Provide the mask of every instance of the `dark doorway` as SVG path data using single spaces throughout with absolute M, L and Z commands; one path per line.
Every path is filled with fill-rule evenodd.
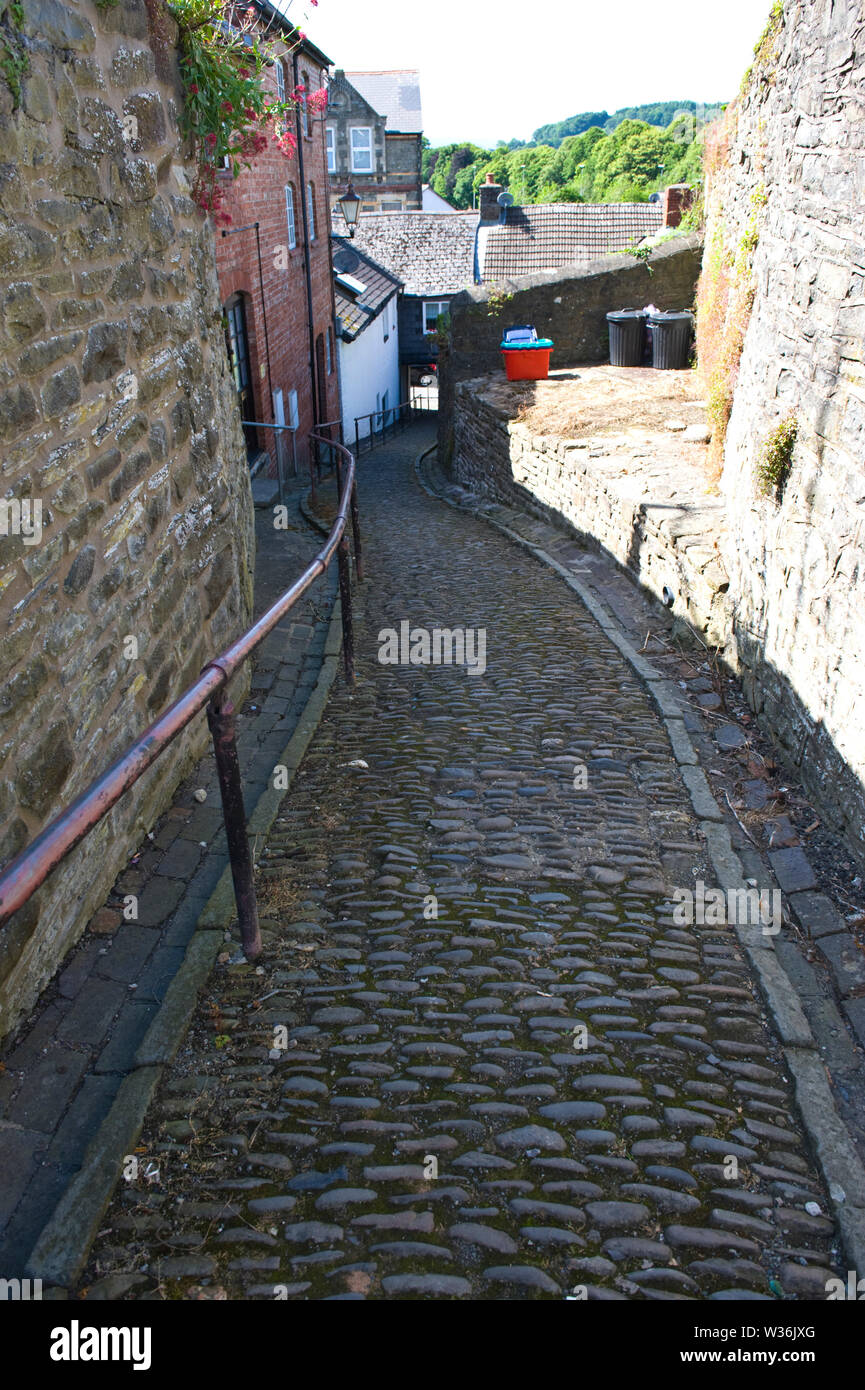
M 244 297 L 239 293 L 230 297 L 225 306 L 226 330 L 226 345 L 237 397 L 241 420 L 254 419 L 254 404 Z M 243 425 L 248 459 L 252 460 L 259 451 L 257 432 L 253 426 Z

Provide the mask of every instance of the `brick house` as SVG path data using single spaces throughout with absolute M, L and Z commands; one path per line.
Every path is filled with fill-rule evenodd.
M 330 219 L 324 113 L 308 109 L 305 100 L 291 119 L 297 141 L 296 154 L 289 160 L 273 144 L 234 180 L 225 173 L 225 208 L 233 220 L 217 239 L 217 265 L 227 345 L 242 420 L 293 426 L 293 435 L 279 435 L 284 441 L 283 464 L 288 475 L 308 459 L 308 436 L 314 426 L 339 419 L 340 404 L 334 332 L 335 313 L 331 267 Z M 279 34 L 293 50 L 271 68 L 273 94 L 284 97 L 301 84 L 309 95 L 325 86 L 329 59 L 307 39 L 297 42 L 297 30 L 265 0 L 255 5 L 272 38 Z M 277 431 L 246 424 L 243 429 L 252 473 L 277 476 Z
M 332 209 L 350 180 L 361 199 L 361 213 L 420 211 L 422 207 L 422 117 L 419 78 L 417 70 L 346 72 L 337 68 L 330 83 L 327 118 L 328 166 Z

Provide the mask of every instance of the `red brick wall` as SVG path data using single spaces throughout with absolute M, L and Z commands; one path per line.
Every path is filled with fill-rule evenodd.
M 314 420 L 305 262 L 307 251 L 304 233 L 303 207 L 306 194 L 301 179 L 301 146 L 304 183 L 314 183 L 315 237 L 308 246 L 312 293 L 313 336 L 333 334 L 334 304 L 331 264 L 329 194 L 324 127 L 325 114 L 309 115 L 309 136 L 302 136 L 300 123 L 292 119 L 299 146 L 298 152 L 288 160 L 273 144 L 234 181 L 226 176 L 225 210 L 233 217 L 228 236 L 217 235 L 217 263 L 222 304 L 238 290 L 248 296 L 245 305 L 256 421 L 270 422 L 274 418 L 270 394 L 255 231 L 233 231 L 258 220 L 272 387 L 283 390 L 287 424 L 289 420 L 289 391 L 297 390 L 299 422 L 297 437 L 298 463 L 303 468 L 308 457 L 307 438 L 315 423 L 337 419 L 340 409 L 335 350 L 331 354 L 331 373 L 326 378 L 325 396 Z M 298 74 L 308 73 L 310 91 L 322 86 L 322 70 L 301 49 L 297 56 Z M 289 182 L 294 188 L 296 247 L 289 251 L 284 189 Z M 275 475 L 275 431 L 260 430 L 259 441 L 271 457 L 270 474 Z M 292 59 L 285 60 L 287 92 L 295 87 Z M 270 74 L 275 92 L 275 74 Z

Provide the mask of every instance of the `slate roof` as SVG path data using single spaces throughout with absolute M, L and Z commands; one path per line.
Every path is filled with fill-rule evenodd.
M 379 214 L 360 214 L 354 245 L 402 281 L 407 295 L 430 297 L 455 294 L 474 284 L 474 254 L 477 213 L 439 213 L 406 212 Z
M 481 278 L 486 282 L 556 269 L 575 261 L 587 261 L 624 249 L 661 230 L 662 210 L 660 203 L 636 203 L 632 204 L 562 204 L 515 206 L 507 209 L 507 221 L 503 224 L 492 224 L 483 239 Z
M 347 341 L 353 341 L 376 318 L 395 291 L 401 287 L 401 281 L 359 250 L 350 239 L 332 235 L 335 302 L 337 314 L 341 321 L 341 336 Z M 347 275 L 364 284 L 364 292 L 356 296 L 340 285 L 338 275 Z
M 387 118 L 386 131 L 400 133 L 421 133 L 423 129 L 419 75 L 419 70 L 395 70 L 391 71 L 346 71 L 345 78 L 377 112 Z

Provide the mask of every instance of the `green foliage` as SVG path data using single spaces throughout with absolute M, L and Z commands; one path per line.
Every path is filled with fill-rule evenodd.
M 648 246 L 632 246 L 625 249 L 627 254 L 632 256 L 643 264 L 650 275 L 654 275 L 654 270 L 650 263 L 650 257 L 653 248 Z
M 583 112 L 562 121 L 541 126 L 533 134 L 533 143 L 558 147 L 567 137 L 581 134 L 593 127 L 603 128 L 611 117 L 607 111 Z
M 666 130 L 676 118 L 687 114 L 693 124 L 697 122 L 704 124 L 718 115 L 717 108 L 707 109 L 692 101 L 669 101 L 622 108 L 611 115 L 606 111 L 583 112 L 562 121 L 541 126 L 534 132 L 533 143 L 550 145 L 557 149 L 569 136 L 579 135 L 596 126 L 610 133 L 626 120 L 635 120 Z
M 229 0 L 168 0 L 167 8 L 178 24 L 180 70 L 185 89 L 182 130 L 193 142 L 199 171 L 193 196 L 201 209 L 213 213 L 218 223 L 232 220 L 221 208 L 224 195 L 217 176 L 226 160 L 234 178 L 273 142 L 288 159 L 294 155 L 296 141 L 292 131 L 283 125 L 283 118 L 303 99 L 310 110 L 321 109 L 323 93 L 304 94 L 300 88 L 291 93 L 291 100 L 278 101 L 264 77 L 274 60 L 292 51 L 302 36 L 296 30 L 288 44 L 274 42 L 261 35 L 255 10 L 236 11 Z
M 755 76 L 760 82 L 770 83 L 774 80 L 775 70 L 773 65 L 778 54 L 778 43 L 783 26 L 784 0 L 774 0 L 765 28 L 754 48 L 754 63 L 749 67 L 744 75 L 740 90 L 740 95 L 746 91 Z
M 799 426 L 795 416 L 789 415 L 778 424 L 769 434 L 765 442 L 756 466 L 756 473 L 759 489 L 765 495 L 773 495 L 779 502 L 791 471 L 794 449 L 798 436 Z
M 513 298 L 513 293 L 503 291 L 498 285 L 494 284 L 489 288 L 487 302 L 487 317 L 494 318 L 498 317 Z
M 19 107 L 22 97 L 22 80 L 29 70 L 29 59 L 20 34 L 24 17 L 23 6 L 19 0 L 12 1 L 0 9 L 0 73 L 12 95 L 14 105 Z
M 510 191 L 519 205 L 562 202 L 614 203 L 647 201 L 650 194 L 672 183 L 698 184 L 702 176 L 701 142 L 689 116 L 684 123 L 678 118 L 666 130 L 642 121 L 624 118 L 609 132 L 595 125 L 579 134 L 567 136 L 556 148 L 552 143 L 513 148 L 501 145 L 489 152 L 468 143 L 424 150 L 424 178 L 434 190 L 460 210 L 471 207 L 487 174 Z

